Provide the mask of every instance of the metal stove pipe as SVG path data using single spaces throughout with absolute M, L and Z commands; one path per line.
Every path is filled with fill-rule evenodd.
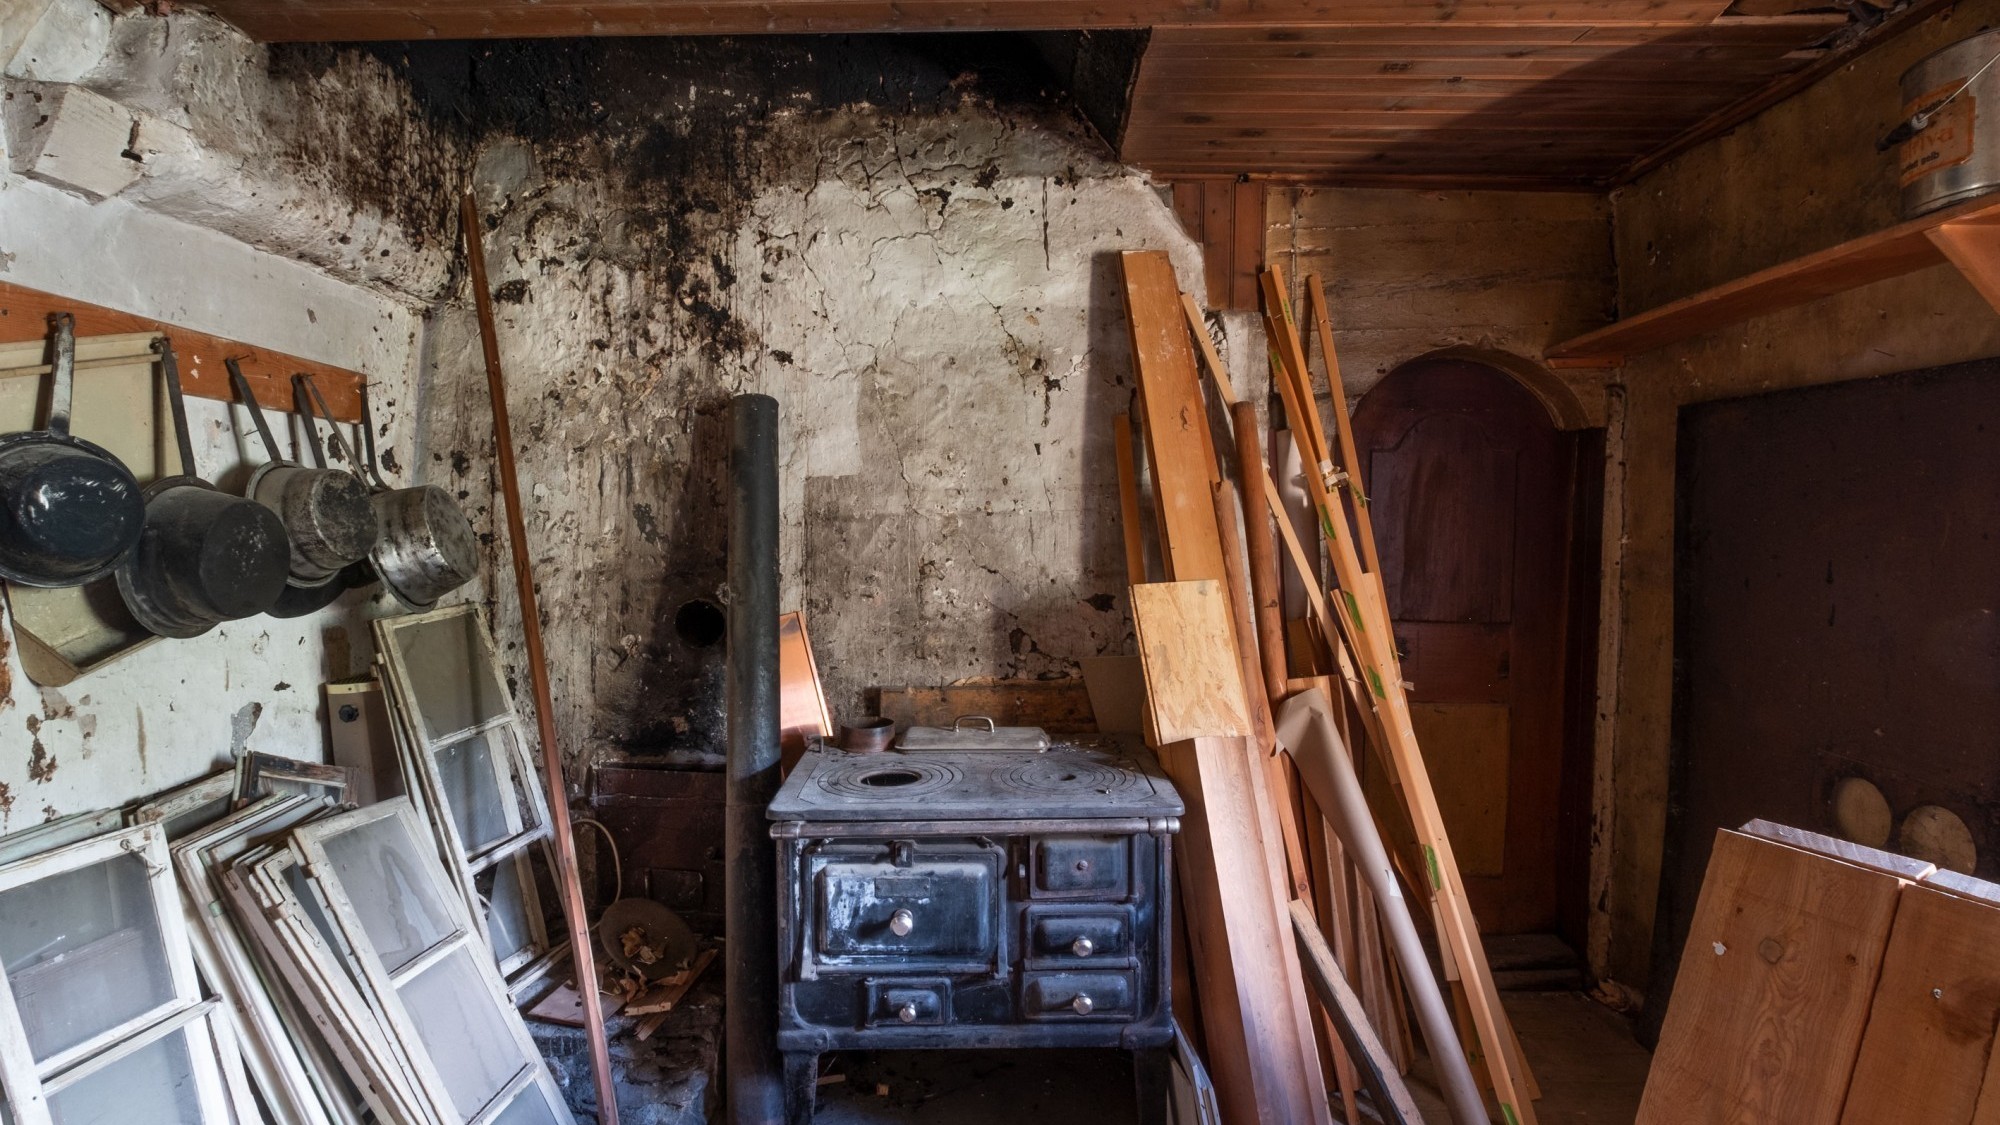
M 778 498 L 777 451 L 778 403 L 769 396 L 744 394 L 731 402 L 730 497 L 728 542 L 726 872 L 726 1102 L 731 1125 L 778 1125 L 785 1117 L 781 1063 L 777 1050 L 778 955 L 776 941 L 776 853 L 764 814 L 779 785 Z

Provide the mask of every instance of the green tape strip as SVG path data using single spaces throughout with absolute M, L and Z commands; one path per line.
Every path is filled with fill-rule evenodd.
M 1431 845 L 1425 845 L 1423 849 L 1427 868 L 1434 890 L 1442 890 L 1441 871 L 1436 851 Z
M 1379 699 L 1386 699 L 1386 693 L 1382 682 L 1376 671 L 1372 669 L 1366 669 L 1365 673 L 1369 681 L 1374 695 Z
M 1339 538 L 1327 510 L 1321 509 L 1319 513 L 1321 527 L 1329 542 L 1337 542 Z
M 1519 1125 L 1519 1119 L 1514 1109 L 1509 1103 L 1501 1102 L 1501 1106 L 1507 1125 Z
M 1358 632 L 1363 633 L 1367 631 L 1358 606 L 1358 602 L 1349 590 L 1342 589 L 1340 593 L 1348 612 L 1349 617 Z

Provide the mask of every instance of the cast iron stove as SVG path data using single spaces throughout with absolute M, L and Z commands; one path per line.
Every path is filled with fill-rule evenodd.
M 780 1049 L 784 1051 L 792 1121 L 810 1121 L 819 1055 L 829 1049 L 1107 1047 L 1135 1051 L 1143 1120 L 1164 1120 L 1166 1053 L 1172 1038 L 1170 1004 L 1171 840 L 1184 804 L 1151 755 L 1134 738 L 1090 736 L 1046 749 L 902 750 L 864 754 L 819 747 L 804 755 L 768 809 L 779 853 Z

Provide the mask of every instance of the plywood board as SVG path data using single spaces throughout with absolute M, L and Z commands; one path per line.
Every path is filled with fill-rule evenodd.
M 1927 1125 L 1966 1125 L 1973 1120 L 1995 1044 L 1995 1027 L 2000 1024 L 2000 964 L 1993 955 L 2000 947 L 2000 907 L 1915 884 L 1902 891 L 1842 1117 L 1842 1125 L 1866 1125 L 1894 1121 L 1923 1122 Z
M 1717 836 L 1636 1125 L 1684 1125 L 1688 1122 L 1757 1122 L 1761 1125 L 1819 1125 L 1838 1120 L 1904 882 L 1894 876 L 1726 829 Z
M 1244 737 L 1252 731 L 1247 699 L 1223 585 L 1215 581 L 1140 584 L 1131 588 L 1131 602 L 1152 719 L 1159 742 L 1168 743 L 1199 737 Z

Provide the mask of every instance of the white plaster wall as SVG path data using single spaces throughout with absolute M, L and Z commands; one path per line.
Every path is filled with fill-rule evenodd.
M 564 749 L 575 757 L 720 749 L 720 649 L 692 650 L 672 629 L 674 609 L 690 597 L 723 600 L 728 396 L 746 390 L 773 394 L 781 404 L 782 600 L 805 611 L 837 715 L 854 716 L 868 687 L 947 683 L 973 676 L 1073 676 L 1077 657 L 1125 650 L 1129 637 L 1110 438 L 1112 417 L 1134 398 L 1116 252 L 1167 249 L 1187 286 L 1199 293 L 1200 253 L 1145 177 L 1110 161 L 1069 123 L 970 106 L 948 114 L 901 116 L 863 109 L 782 118 L 732 152 L 733 196 L 717 205 L 680 181 L 629 186 L 615 160 L 594 176 L 569 152 L 559 163 L 511 141 L 487 148 L 474 180 L 493 231 L 487 242 L 536 568 Z M 421 451 L 429 470 L 448 470 L 480 529 L 494 532 L 488 412 L 471 317 L 457 305 L 435 313 L 426 332 Z M 489 543 L 491 589 L 511 589 L 503 532 Z M 492 603 L 502 637 L 517 634 L 511 596 Z M 677 208 L 654 244 L 655 208 Z
M 125 803 L 208 772 L 241 747 L 316 759 L 324 754 L 318 690 L 320 683 L 364 671 L 372 653 L 365 620 L 386 610 L 379 600 L 352 594 L 317 615 L 291 621 L 260 618 L 226 625 L 194 640 L 161 640 L 61 689 L 39 689 L 28 681 L 12 645 L 11 623 L 0 609 L 6 691 L 0 694 L 0 833 L 59 815 Z M 369 373 L 392 442 L 406 430 L 400 407 L 410 388 L 416 319 L 410 311 L 376 293 L 332 279 L 322 272 L 116 199 L 94 205 L 41 184 L 0 174 L 0 279 Z M 238 435 L 250 425 L 220 401 L 189 399 L 190 422 L 202 471 L 220 484 L 239 487 L 254 457 Z

